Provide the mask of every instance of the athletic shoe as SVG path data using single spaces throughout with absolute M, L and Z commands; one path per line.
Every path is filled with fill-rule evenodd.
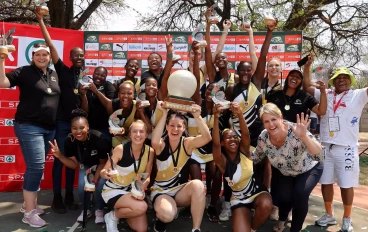
M 347 217 L 343 217 L 343 223 L 340 231 L 343 232 L 353 232 L 354 230 L 352 225 L 352 221 L 350 217 L 346 218 Z
M 218 222 L 219 220 L 219 218 L 217 214 L 216 208 L 214 206 L 210 205 L 207 210 L 207 216 L 208 216 L 210 221 L 213 222 Z
M 104 218 L 104 211 L 102 210 L 96 210 L 95 213 L 95 224 L 101 224 L 105 223 Z
M 119 219 L 115 217 L 114 212 L 115 211 L 110 211 L 109 213 L 105 214 L 104 218 L 106 225 L 106 231 L 109 232 L 119 232 L 118 228 L 117 227 L 119 220 Z
M 83 222 L 83 210 L 82 212 L 78 218 L 77 217 L 77 222 Z M 90 218 L 92 215 L 92 214 L 91 210 L 87 210 L 87 221 L 89 217 Z
M 231 215 L 231 207 L 230 202 L 226 202 L 224 201 L 223 203 L 221 212 L 219 216 L 219 220 L 222 221 L 228 221 L 230 219 Z
M 210 206 L 211 202 L 211 196 L 212 195 L 208 194 L 206 196 L 206 207 L 205 205 L 206 209 Z
M 39 208 L 38 204 L 37 206 L 36 204 L 36 213 L 39 215 L 43 215 L 45 213 L 43 209 Z M 23 202 L 21 209 L 20 207 L 20 212 L 22 213 L 26 213 L 26 209 L 25 202 Z
M 287 221 L 290 222 L 292 221 L 292 210 L 291 210 L 288 215 Z
M 271 212 L 269 216 L 269 219 L 274 221 L 278 220 L 279 216 L 279 210 L 277 206 L 273 206 Z
M 154 231 L 157 232 L 166 232 L 166 223 L 165 223 L 161 221 L 157 218 L 154 226 Z
M 77 203 L 74 201 L 74 197 L 73 192 L 66 192 L 65 195 L 64 203 L 66 207 L 70 210 L 77 210 L 79 208 Z
M 63 202 L 63 198 L 62 198 L 61 194 L 54 194 L 54 196 L 51 208 L 52 208 L 55 213 L 61 214 L 65 214 L 67 212 L 66 209 L 66 208 Z
M 321 226 L 325 227 L 325 226 L 329 225 L 333 225 L 337 224 L 336 219 L 335 217 L 330 215 L 327 213 L 325 213 L 322 217 L 315 221 L 315 224 Z
M 34 209 L 29 212 L 30 213 L 25 213 L 23 218 L 22 221 L 24 223 L 28 224 L 32 227 L 38 228 L 46 226 L 48 224 L 42 219 L 41 219 L 37 213 L 36 209 Z

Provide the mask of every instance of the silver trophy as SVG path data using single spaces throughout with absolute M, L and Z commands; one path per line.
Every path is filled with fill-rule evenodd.
M 3 29 L 0 29 L 0 58 L 3 59 L 7 58 L 9 52 L 15 52 L 16 50 L 15 46 L 13 44 L 12 46 L 13 39 L 12 35 L 15 31 L 15 27 L 10 30 L 6 33 L 5 30 L 5 26 L 3 22 Z
M 198 42 L 197 46 L 201 48 L 206 47 L 207 45 L 206 39 L 205 41 L 204 38 L 204 33 L 203 35 L 204 30 L 204 26 L 203 24 L 199 24 L 197 28 L 193 31 L 192 35 L 193 41 L 198 41 Z
M 209 10 L 210 10 L 212 14 L 209 18 L 209 23 L 211 24 L 215 24 L 219 23 L 219 19 L 216 15 L 216 13 L 214 13 L 214 11 L 218 6 L 218 4 L 216 3 L 210 7 Z

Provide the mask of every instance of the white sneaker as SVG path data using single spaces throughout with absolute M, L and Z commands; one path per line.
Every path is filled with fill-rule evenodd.
M 82 212 L 78 218 L 77 217 L 77 222 L 83 222 L 83 210 Z M 87 210 L 87 221 L 89 217 L 90 218 L 92 216 L 92 212 L 89 210 Z
M 231 207 L 230 202 L 225 202 L 224 200 L 224 203 L 223 203 L 221 212 L 219 216 L 219 220 L 222 221 L 228 221 L 230 219 L 231 215 Z
M 43 215 L 45 213 L 43 209 L 39 208 L 38 204 L 37 206 L 36 204 L 36 213 L 39 215 Z M 22 213 L 25 213 L 26 211 L 26 209 L 25 202 L 23 202 L 22 206 L 19 211 Z
M 287 221 L 290 222 L 292 221 L 292 210 L 291 210 L 288 215 Z
M 32 227 L 38 228 L 46 226 L 47 224 L 44 220 L 40 218 L 36 211 L 36 209 L 34 209 L 29 212 L 30 213 L 25 213 L 23 218 L 22 221 L 24 223 L 28 224 Z
M 114 211 L 110 211 L 109 213 L 105 214 L 104 219 L 105 219 L 106 227 L 106 231 L 109 232 L 119 232 L 118 228 L 117 227 L 119 220 L 114 214 Z
M 104 218 L 104 211 L 102 210 L 96 210 L 95 213 L 95 224 L 101 224 L 105 223 Z
M 210 206 L 211 202 L 211 196 L 212 195 L 208 194 L 206 196 L 206 206 L 205 204 L 206 209 Z
M 279 210 L 277 206 L 273 206 L 271 212 L 269 216 L 269 219 L 274 221 L 278 220 L 279 216 Z
M 315 221 L 315 224 L 321 226 L 325 227 L 325 226 L 329 225 L 333 225 L 337 224 L 336 219 L 335 217 L 330 215 L 326 212 L 322 217 Z
M 353 232 L 354 230 L 352 224 L 352 220 L 349 216 L 349 218 L 343 217 L 343 223 L 340 231 L 343 232 Z

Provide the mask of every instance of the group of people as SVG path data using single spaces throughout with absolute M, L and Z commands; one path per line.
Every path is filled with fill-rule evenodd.
M 197 88 L 192 97 L 194 103 L 191 112 L 185 114 L 165 108 L 165 99 L 168 95 L 167 83 L 174 65 L 172 39 L 166 36 L 167 60 L 163 68 L 161 56 L 153 51 L 148 58 L 149 70 L 136 77 L 139 67 L 138 59 L 130 58 L 125 65 L 126 77 L 113 84 L 106 81 L 107 71 L 105 67 L 96 67 L 92 77 L 93 83 L 85 85 L 79 81 L 84 64 L 84 51 L 80 48 L 73 48 L 70 52 L 71 67 L 67 67 L 60 58 L 40 14 L 36 13 L 46 44 L 37 44 L 32 47 L 32 64 L 5 73 L 4 59 L 0 59 L 0 88 L 19 86 L 20 100 L 15 117 L 15 130 L 27 168 L 24 177 L 23 191 L 24 203 L 20 211 L 25 214 L 22 221 L 33 227 L 42 227 L 47 224 L 40 216 L 45 212 L 37 206 L 37 195 L 44 170 L 45 156 L 50 148 L 55 157 L 52 174 L 54 196 L 51 208 L 57 213 L 78 209 L 73 193 L 75 169 L 79 169 L 78 188 L 79 201 L 83 203 L 85 175 L 94 166 L 95 175 L 92 181 L 96 188 L 95 223 L 106 223 L 106 230 L 116 232 L 119 219 L 124 218 L 133 231 L 147 231 L 147 209 L 151 203 L 156 214 L 154 230 L 158 232 L 166 231 L 166 224 L 174 220 L 178 212 L 178 207 L 188 207 L 192 218 L 192 231 L 199 232 L 205 208 L 210 221 L 227 221 L 232 217 L 233 231 L 256 231 L 269 217 L 278 221 L 272 231 L 281 232 L 292 215 L 290 232 L 300 231 L 307 214 L 309 195 L 317 183 L 321 182 L 326 212 L 316 223 L 321 226 L 337 224 L 333 209 L 333 185 L 336 177 L 341 190 L 344 207 L 342 231 L 353 231 L 351 214 L 354 192 L 353 188 L 358 186 L 359 174 L 358 140 L 359 120 L 363 107 L 368 101 L 368 89 L 351 90 L 356 79 L 347 68 L 339 68 L 335 70 L 328 83 L 332 88 L 328 90 L 323 82 L 312 83 L 310 70 L 313 59 L 311 54 L 303 72 L 293 69 L 282 81 L 282 61 L 275 56 L 266 62 L 273 31 L 277 23 L 268 27 L 259 58 L 255 52 L 252 27 L 242 26 L 249 34 L 251 61 L 240 61 L 235 74 L 228 72 L 227 55 L 222 50 L 231 24 L 229 20 L 224 21 L 224 30 L 214 53 L 210 50 L 210 20 L 211 12 L 207 11 L 206 46 L 203 52 L 195 40 L 191 46 L 188 71 L 193 73 L 197 81 Z M 320 142 L 308 131 L 310 111 L 321 117 L 321 131 Z M 224 92 L 227 101 L 231 102 L 228 108 L 213 102 L 214 90 Z M 142 182 L 140 198 L 132 193 L 132 185 L 138 180 Z M 216 207 L 223 181 L 224 188 L 222 210 L 218 214 Z M 110 116 L 119 121 L 120 130 L 111 130 L 108 122 Z M 65 198 L 62 197 L 62 171 L 65 164 Z M 201 164 L 205 164 L 206 190 L 202 182 Z M 142 92 L 149 104 L 143 104 L 141 99 L 135 97 Z M 87 209 L 87 217 L 92 217 L 92 209 Z M 54 64 L 56 72 L 49 68 L 50 61 Z M 106 204 L 110 212 L 103 214 Z M 83 221 L 83 212 L 76 220 Z M 203 58 L 206 65 L 199 66 Z

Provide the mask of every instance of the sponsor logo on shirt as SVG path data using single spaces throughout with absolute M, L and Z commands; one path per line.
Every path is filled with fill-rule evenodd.
M 52 81 L 56 82 L 56 78 L 53 76 L 51 76 L 51 81 Z
M 296 105 L 301 105 L 302 103 L 300 99 L 296 99 L 294 103 Z
M 91 156 L 94 156 L 98 154 L 97 150 L 92 150 L 91 152 Z

